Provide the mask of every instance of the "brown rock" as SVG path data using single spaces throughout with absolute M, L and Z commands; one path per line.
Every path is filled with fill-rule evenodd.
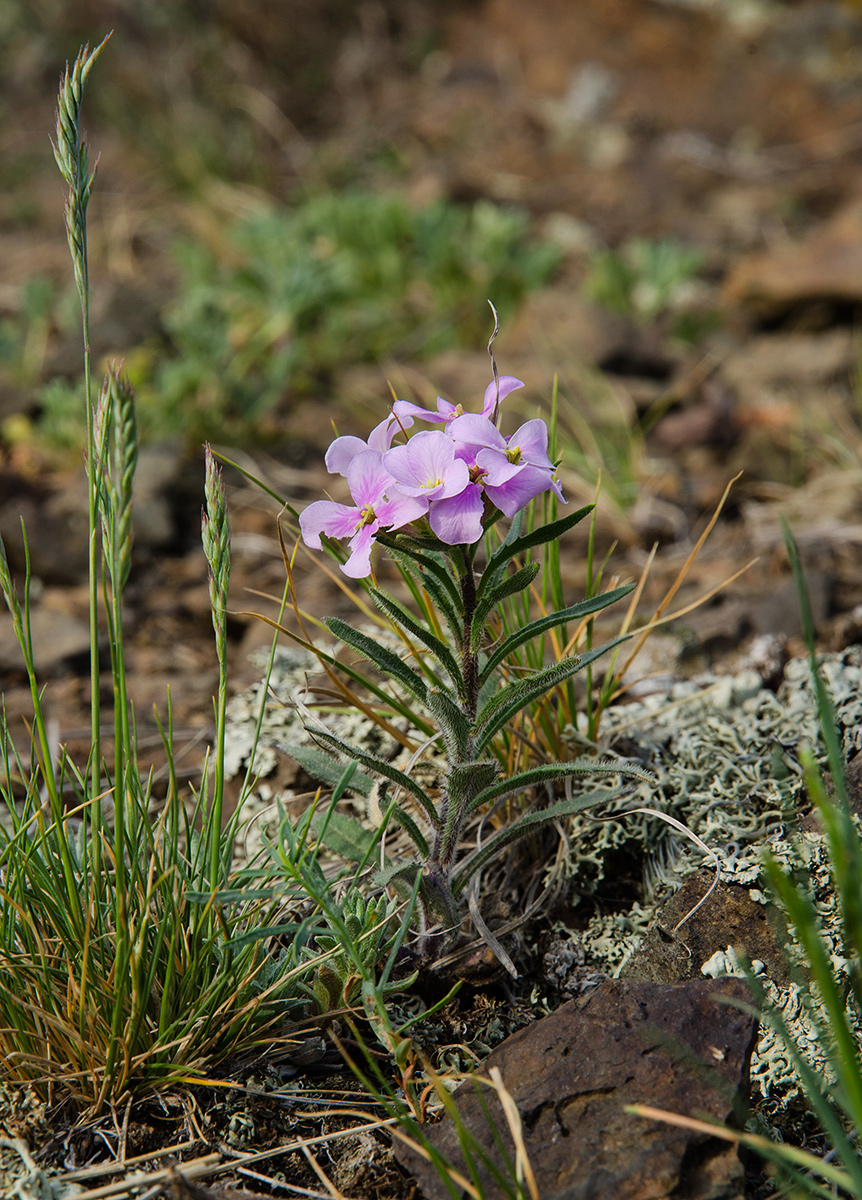
M 756 1030 L 754 1019 L 715 998 L 717 994 L 741 1000 L 749 996 L 745 984 L 736 978 L 668 983 L 606 981 L 584 1001 L 569 1001 L 551 1015 L 517 1032 L 490 1055 L 486 1068 L 498 1067 L 520 1115 L 525 1146 L 542 1200 L 663 1200 L 736 1200 L 743 1195 L 743 1170 L 734 1149 L 714 1138 L 633 1117 L 623 1110 L 627 1104 L 644 1103 L 676 1113 L 700 1113 L 726 1122 L 731 1116 L 735 1098 L 744 1098 L 749 1060 Z M 469 1083 L 454 1093 L 462 1120 L 485 1154 L 499 1162 L 493 1135 L 477 1094 Z M 395 1156 L 415 1175 L 429 1200 L 450 1195 L 434 1170 L 414 1152 L 400 1145 Z M 454 1125 L 448 1118 L 428 1132 L 437 1150 L 461 1170 L 465 1170 Z M 497 1098 L 486 1093 L 482 1098 L 513 1161 L 514 1145 Z M 484 1165 L 477 1167 L 483 1194 L 491 1200 L 504 1194 Z
M 714 871 L 704 870 L 690 878 L 663 905 L 639 948 L 626 963 L 621 972 L 623 978 L 667 982 L 702 978 L 701 967 L 718 951 L 733 947 L 739 956 L 764 961 L 770 978 L 779 982 L 786 981 L 786 967 L 781 949 L 776 940 L 767 907 L 753 900 L 744 886 L 720 883 L 702 906 L 674 933 L 674 928 L 705 896 L 714 879 Z
M 748 303 L 765 310 L 782 309 L 813 300 L 825 300 L 855 303 L 862 300 L 862 202 L 857 201 L 842 210 L 798 243 L 745 258 L 734 267 L 725 284 L 725 297 L 729 303 Z

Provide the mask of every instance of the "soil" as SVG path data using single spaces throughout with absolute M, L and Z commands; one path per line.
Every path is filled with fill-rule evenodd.
M 257 106 L 255 186 L 279 198 L 337 171 L 375 187 L 391 181 L 380 164 L 398 156 L 399 186 L 417 202 L 435 197 L 515 203 L 566 250 L 555 284 L 533 295 L 494 346 L 500 370 L 526 381 L 520 412 L 546 404 L 559 376 L 561 433 L 605 448 L 595 547 L 610 579 L 637 580 L 658 543 L 638 610 L 644 619 L 660 605 L 733 477 L 730 498 L 670 606 L 674 612 L 707 598 L 647 644 L 627 677 L 634 694 L 703 669 L 729 674 L 773 654 L 773 686 L 786 656 L 802 650 L 798 604 L 783 546 L 780 519 L 790 520 L 808 573 L 820 646 L 835 652 L 862 640 L 862 450 L 855 323 L 862 298 L 862 18 L 857 5 L 814 0 L 703 4 L 688 0 L 566 0 L 294 5 L 293 22 L 268 3 L 215 4 L 211 32 L 230 50 L 221 69 Z M 146 448 L 141 459 L 134 570 L 127 594 L 129 670 L 144 752 L 160 767 L 154 709 L 171 693 L 177 741 L 186 739 L 190 774 L 211 729 L 215 668 L 205 563 L 198 539 L 204 467 L 200 448 L 176 444 Z M 35 412 L 35 389 L 0 376 L 0 526 L 14 570 L 23 569 L 19 522 L 25 517 L 32 557 L 37 654 L 59 740 L 86 755 L 89 718 L 85 506 L 79 463 L 12 435 L 15 417 Z M 158 307 L 175 286 L 167 243 L 175 229 L 207 229 L 254 196 L 238 175 L 183 191 L 158 171 L 158 155 L 94 101 L 88 137 L 102 157 L 92 211 L 93 343 L 100 357 L 127 352 L 150 336 Z M 5 154 L 21 176 L 0 206 L 0 310 L 16 313 L 22 284 L 33 273 L 68 274 L 61 192 L 47 149 L 59 58 L 116 25 L 107 70 L 155 105 L 175 87 L 152 30 L 106 4 L 72 5 L 55 35 L 30 41 L 3 93 Z M 335 419 L 340 432 L 365 432 L 386 407 L 390 380 L 400 395 L 472 403 L 490 378 L 487 352 L 481 347 L 426 360 L 343 367 L 309 400 L 286 396 L 261 445 L 222 448 L 298 508 L 331 484 L 321 460 Z M 280 1065 L 224 1065 L 235 1090 L 190 1089 L 76 1129 L 56 1115 L 43 1161 L 75 1171 L 121 1149 L 156 1170 L 155 1150 L 184 1142 L 186 1160 L 226 1145 L 264 1150 L 288 1132 L 312 1138 L 320 1126 L 267 1097 Z M 608 312 L 584 294 L 589 254 L 637 238 L 670 238 L 699 247 L 704 261 L 693 311 L 711 316 L 702 335 L 684 344 L 667 313 L 650 320 Z M 231 688 L 237 694 L 259 677 L 251 656 L 271 635 L 255 614 L 275 616 L 285 583 L 275 501 L 227 467 L 233 554 L 229 632 Z M 529 1018 L 530 988 L 484 981 L 478 966 L 457 1007 L 446 1011 L 453 1046 L 484 1042 L 479 1011 L 505 1009 L 505 1031 Z M 237 1196 L 236 1188 L 269 1191 L 282 1178 L 317 1195 L 322 1182 L 298 1142 L 295 1150 L 224 1187 L 172 1180 L 172 1194 Z M 347 1195 L 408 1196 L 413 1187 L 373 1134 L 375 1152 L 355 1150 L 357 1167 L 330 1178 Z M 296 590 L 306 612 L 349 616 L 351 603 L 308 553 L 299 553 Z M 337 1107 L 357 1086 L 331 1048 L 300 1074 L 321 1107 Z M 0 675 L 10 727 L 22 733 L 30 695 L 5 623 L 0 620 Z M 584 592 L 585 537 L 573 536 L 564 546 L 563 579 L 567 596 Z M 42 374 L 70 371 L 77 347 L 57 328 L 47 333 Z M 568 496 L 585 504 L 594 492 L 595 449 L 588 469 L 562 472 Z M 326 1150 L 320 1167 L 329 1173 L 348 1157 Z

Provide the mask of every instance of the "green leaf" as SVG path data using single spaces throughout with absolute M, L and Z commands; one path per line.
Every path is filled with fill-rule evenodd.
M 424 703 L 426 686 L 420 675 L 391 650 L 338 618 L 325 618 L 325 623 L 332 633 L 342 641 L 371 661 L 385 674 L 405 687 L 419 700 Z
M 458 761 L 464 761 L 468 756 L 468 746 L 472 731 L 469 719 L 453 700 L 443 691 L 429 688 L 426 702 L 429 710 L 438 723 L 449 758 Z
M 569 763 L 560 762 L 542 765 L 495 782 L 478 793 L 470 802 L 470 811 L 493 801 L 516 794 L 532 787 L 583 774 L 623 774 L 655 785 L 658 781 L 653 774 L 630 762 L 605 759 L 581 758 Z
M 548 543 L 556 540 L 582 520 L 592 511 L 594 505 L 590 504 L 575 512 L 513 539 L 507 538 L 491 557 L 486 567 L 478 588 L 479 595 L 490 584 L 494 582 L 493 575 L 504 563 L 516 555 L 535 546 Z
M 480 760 L 467 763 L 454 764 L 450 769 L 447 778 L 447 789 L 450 802 L 450 811 L 455 810 L 459 812 L 469 811 L 476 807 L 476 797 L 493 788 L 500 769 L 499 764 L 493 760 Z
M 552 690 L 562 682 L 587 666 L 601 655 L 628 638 L 621 637 L 582 655 L 566 658 L 525 679 L 513 682 L 500 689 L 479 714 L 474 728 L 475 744 L 475 753 L 480 754 L 494 736 L 511 718 L 534 700 Z
M 458 866 L 453 874 L 452 885 L 456 895 L 461 891 L 470 878 L 492 858 L 507 846 L 536 830 L 561 818 L 610 801 L 620 794 L 620 789 L 598 791 L 555 803 L 548 808 L 528 813 L 503 829 Z
M 401 534 L 385 533 L 377 533 L 376 541 L 389 549 L 396 550 L 412 558 L 434 573 L 449 593 L 456 606 L 460 606 L 460 596 L 457 586 L 446 568 L 444 554 L 452 548 L 434 538 L 418 539 Z
M 529 564 L 508 576 L 499 584 L 486 590 L 477 605 L 471 624 L 471 649 L 475 651 L 480 645 L 487 618 L 493 609 L 504 599 L 529 587 L 541 569 L 541 564 L 537 562 Z
M 447 590 L 441 583 L 438 577 L 428 570 L 422 557 L 404 554 L 400 551 L 390 550 L 402 573 L 411 575 L 432 599 L 437 609 L 443 616 L 456 641 L 460 638 L 462 622 Z
M 311 777 L 333 786 L 337 785 L 343 776 L 344 766 L 329 754 L 313 747 L 278 742 L 277 748 L 294 758 Z M 354 772 L 349 784 L 350 788 L 364 796 L 368 796 L 374 785 L 373 780 L 359 772 Z M 317 729 L 308 729 L 316 737 Z
M 404 628 L 431 652 L 444 669 L 463 698 L 466 690 L 464 680 L 458 662 L 449 646 L 419 622 L 391 597 L 380 589 L 372 588 L 370 593 L 377 603 L 390 617 Z
M 429 855 L 429 847 L 426 839 L 413 819 L 404 809 L 397 805 L 392 808 L 392 816 L 406 831 L 414 843 L 418 852 L 423 858 Z
M 308 728 L 309 733 L 332 748 L 338 753 L 356 760 L 376 774 L 397 784 L 416 799 L 422 807 L 431 822 L 435 822 L 437 814 L 432 801 L 425 791 L 411 778 L 388 762 L 368 753 L 359 747 L 347 743 L 327 732 L 316 728 Z
M 367 856 L 378 836 L 376 832 L 364 827 L 359 820 L 343 812 L 318 810 L 312 818 L 312 828 L 317 836 L 322 835 L 322 842 L 346 861 L 360 861 Z
M 484 663 L 479 677 L 480 685 L 484 683 L 499 664 L 522 645 L 549 629 L 584 617 L 607 607 L 634 591 L 635 584 L 630 584 L 612 590 L 541 617 L 513 633 L 497 646 Z
M 398 862 L 388 864 L 373 875 L 373 882 L 376 887 L 387 887 L 392 886 L 399 890 L 399 885 L 407 884 L 411 890 L 421 869 L 420 864 L 413 862 Z

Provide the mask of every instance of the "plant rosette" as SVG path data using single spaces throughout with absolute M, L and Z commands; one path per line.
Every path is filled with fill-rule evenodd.
M 345 575 L 362 580 L 372 575 L 371 554 L 376 542 L 387 550 L 404 576 L 429 602 L 420 618 L 375 584 L 367 586 L 371 596 L 409 645 L 424 648 L 409 661 L 371 636 L 334 617 L 324 622 L 335 636 L 374 665 L 426 712 L 445 753 L 446 769 L 441 787 L 433 794 L 393 764 L 314 725 L 306 729 L 336 760 L 353 762 L 381 786 L 381 811 L 404 828 L 416 850 L 413 861 L 386 862 L 375 882 L 414 897 L 421 929 L 442 924 L 444 934 L 460 928 L 465 888 L 487 862 L 508 845 L 554 821 L 610 799 L 619 792 L 605 788 L 528 809 L 472 852 L 459 854 L 467 821 L 478 812 L 514 797 L 587 772 L 648 777 L 632 764 L 596 759 L 543 763 L 501 779 L 492 742 L 527 708 L 584 669 L 623 638 L 579 654 L 568 654 L 525 676 L 506 669 L 512 654 L 549 630 L 588 618 L 630 592 L 633 585 L 620 587 L 528 621 L 508 633 L 494 632 L 493 615 L 501 602 L 530 588 L 542 566 L 529 558 L 532 550 L 553 543 L 590 513 L 592 505 L 533 529 L 529 517 L 532 501 L 546 493 L 565 503 L 555 464 L 549 456 L 549 430 L 542 418 L 529 419 L 507 438 L 498 427 L 503 399 L 524 384 L 511 376 L 498 376 L 496 366 L 480 412 L 468 413 L 440 397 L 436 411 L 400 400 L 367 438 L 337 437 L 325 456 L 329 471 L 345 476 L 353 502 L 313 501 L 300 515 L 300 530 L 307 547 L 333 550 Z M 340 813 L 326 824 L 341 853 L 367 854 L 368 830 Z M 426 956 L 446 945 L 446 936 L 420 939 Z M 489 533 L 502 517 L 512 521 L 505 537 Z M 441 427 L 409 432 L 417 421 Z M 331 539 L 347 540 L 347 556 Z

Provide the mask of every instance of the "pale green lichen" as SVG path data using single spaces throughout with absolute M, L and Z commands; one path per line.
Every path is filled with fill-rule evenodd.
M 608 711 L 602 732 L 612 746 L 615 737 L 629 736 L 650 752 L 647 764 L 660 778 L 657 789 L 640 788 L 619 809 L 647 806 L 662 810 L 686 824 L 719 855 L 724 880 L 749 886 L 751 897 L 764 904 L 768 897 L 762 877 L 762 854 L 766 847 L 779 863 L 807 875 L 837 979 L 846 979 L 847 974 L 825 840 L 817 833 L 798 833 L 797 815 L 806 798 L 803 777 L 796 755 L 800 746 L 810 745 L 822 763 L 825 759 L 807 659 L 790 661 L 778 694 L 754 686 L 751 671 L 732 677 L 677 683 L 669 693 Z M 704 864 L 703 853 L 674 829 L 644 814 L 621 816 L 618 822 L 595 822 L 586 817 L 575 818 L 570 835 L 569 867 L 574 886 L 583 892 L 598 891 L 614 852 L 629 851 L 642 839 L 643 914 L 652 915 L 661 900 Z M 836 717 L 848 757 L 862 742 L 862 649 L 855 647 L 822 659 L 823 674 L 834 700 Z M 787 1100 L 799 1090 L 798 1078 L 784 1043 L 764 1021 L 752 1065 L 752 1085 L 765 1096 Z M 617 976 L 639 938 L 627 934 L 618 915 L 591 921 L 577 939 L 585 950 L 585 963 Z M 825 1073 L 827 1068 L 814 1025 L 796 983 L 783 988 L 763 978 L 768 999 L 780 1009 L 790 1031 L 815 1069 Z M 715 954 L 703 968 L 709 974 L 743 974 L 730 947 Z M 608 951 L 614 923 L 620 927 L 622 945 L 618 954 Z

